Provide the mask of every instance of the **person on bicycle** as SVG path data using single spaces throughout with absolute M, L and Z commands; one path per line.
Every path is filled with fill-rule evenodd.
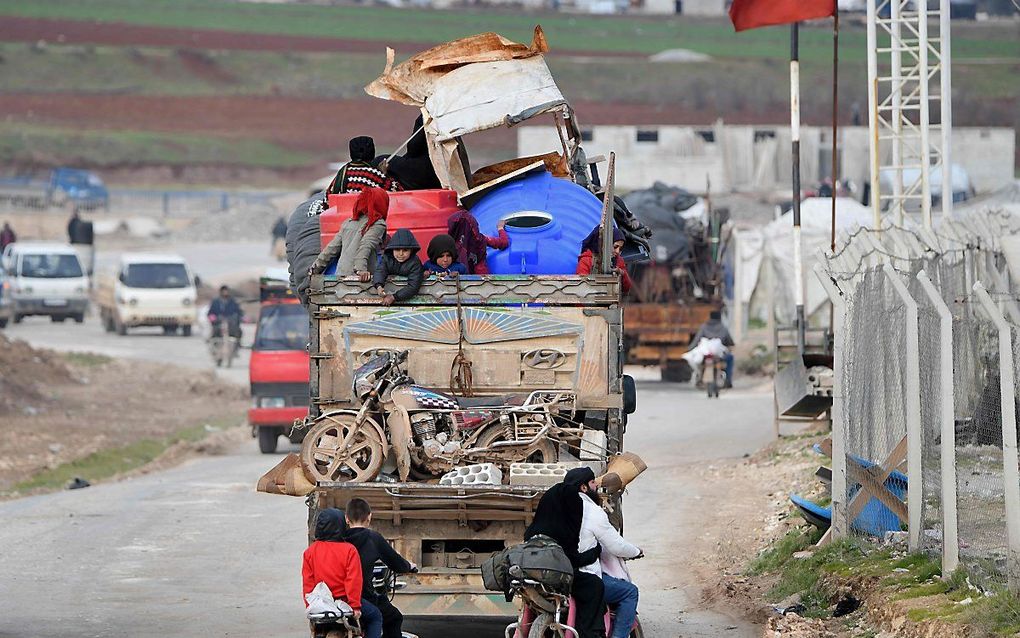
M 691 349 L 696 348 L 702 339 L 712 339 L 717 338 L 728 348 L 734 347 L 734 342 L 727 328 L 722 322 L 722 314 L 720 310 L 714 310 L 710 312 L 709 319 L 701 325 L 691 342 Z M 726 378 L 723 388 L 732 388 L 734 357 L 730 350 L 724 355 Z
M 373 589 L 372 584 L 374 566 L 380 560 L 395 573 L 402 574 L 414 571 L 418 568 L 397 553 L 381 534 L 371 529 L 372 510 L 368 502 L 360 498 L 353 498 L 346 504 L 345 513 L 348 530 L 344 537 L 346 541 L 354 545 L 359 552 L 365 586 L 362 593 L 363 610 L 376 609 L 381 613 L 381 638 L 401 638 L 403 616 L 386 595 L 381 595 Z M 365 637 L 369 638 L 371 634 L 366 630 Z
M 584 508 L 580 493 L 582 487 L 595 479 L 594 473 L 590 468 L 582 467 L 568 471 L 563 481 L 549 488 L 539 501 L 532 524 L 525 531 L 525 541 L 540 534 L 549 537 L 559 544 L 575 569 L 572 591 L 576 606 L 576 628 L 581 638 L 605 638 L 604 618 L 605 608 L 603 580 L 596 575 L 580 569 L 597 562 L 602 548 L 598 544 L 584 552 L 579 552 Z
M 222 321 L 226 321 L 229 336 L 236 338 L 241 338 L 241 330 L 240 325 L 243 313 L 239 305 L 232 295 L 228 286 L 224 285 L 219 288 L 219 296 L 211 301 L 207 316 L 213 328 L 213 333 L 216 334 Z
M 605 510 L 601 506 L 601 501 L 596 480 L 593 478 L 580 487 L 580 496 L 583 506 L 583 515 L 579 543 L 579 553 L 598 546 L 602 547 L 600 559 L 591 564 L 581 568 L 582 572 L 590 573 L 601 578 L 603 582 L 606 602 L 609 606 L 616 608 L 616 615 L 610 638 L 628 638 L 636 619 L 639 594 L 637 586 L 628 580 L 610 575 L 603 568 L 602 562 L 609 555 L 624 559 L 634 559 L 642 556 L 643 552 L 640 548 L 628 542 L 612 525 Z

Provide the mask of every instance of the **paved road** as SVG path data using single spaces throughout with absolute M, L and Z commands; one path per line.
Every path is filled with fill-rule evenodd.
M 195 459 L 177 468 L 128 481 L 0 503 L 0 637 L 197 636 L 293 637 L 307 635 L 301 616 L 299 558 L 305 542 L 305 508 L 301 499 L 254 493 L 255 479 L 281 457 L 259 455 L 252 441 L 224 456 Z M 700 393 L 657 382 L 639 382 L 639 409 L 628 432 L 628 447 L 646 458 L 650 469 L 631 487 L 626 504 L 627 535 L 646 550 L 648 558 L 633 564 L 635 578 L 642 588 L 641 612 L 647 635 L 659 638 L 722 636 L 744 638 L 759 635 L 750 625 L 719 614 L 698 611 L 697 584 L 683 568 L 685 540 L 706 532 L 692 513 L 698 496 L 672 481 L 694 462 L 747 453 L 765 444 L 770 436 L 770 394 L 739 390 L 710 402 Z M 502 635 L 498 627 L 455 626 L 420 628 L 424 638 L 495 638 Z M 161 337 L 138 337 L 140 343 L 170 341 Z

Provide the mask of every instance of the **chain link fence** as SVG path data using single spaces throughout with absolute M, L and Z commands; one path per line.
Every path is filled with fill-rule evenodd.
M 860 229 L 843 237 L 841 249 L 827 259 L 825 271 L 844 311 L 842 350 L 836 353 L 836 372 L 842 380 L 838 423 L 834 423 L 833 436 L 842 438 L 846 459 L 834 459 L 834 473 L 842 472 L 846 482 L 842 502 L 834 495 L 834 517 L 847 521 L 849 534 L 879 536 L 908 529 L 912 549 L 942 556 L 952 569 L 958 559 L 975 581 L 989 588 L 1003 584 L 1020 587 L 1009 574 L 1020 574 L 1020 565 L 1009 565 L 1010 547 L 1020 547 L 1020 538 L 1009 539 L 1007 521 L 1020 517 L 1020 486 L 1006 483 L 1003 463 L 1017 463 L 1015 450 L 1003 444 L 1001 371 L 1006 365 L 1020 378 L 1020 289 L 1009 270 L 999 246 L 1001 237 L 1020 233 L 1020 221 L 1001 212 L 985 210 L 930 230 L 887 227 L 879 231 Z M 980 302 L 973 288 L 978 281 L 991 292 L 1002 315 L 1012 322 L 1012 360 L 1000 361 L 998 328 L 987 307 Z M 952 340 L 944 338 L 943 316 L 951 320 Z M 897 293 L 893 277 L 905 284 L 908 299 Z M 916 361 L 907 355 L 914 339 L 917 345 Z M 918 388 L 920 402 L 910 396 L 910 387 Z M 921 280 L 926 276 L 931 282 L 931 296 Z M 916 325 L 907 306 L 916 305 Z M 951 360 L 951 370 L 945 371 L 943 363 Z M 920 468 L 914 477 L 908 467 Z

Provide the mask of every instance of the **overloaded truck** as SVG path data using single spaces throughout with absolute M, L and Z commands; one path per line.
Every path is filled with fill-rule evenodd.
M 612 202 L 612 164 L 603 174 L 609 196 L 600 199 L 598 172 L 582 151 L 575 116 L 553 81 L 541 53 L 548 49 L 538 28 L 530 47 L 488 33 L 439 46 L 386 71 L 366 89 L 372 95 L 417 106 L 422 112 L 429 155 L 442 189 L 391 193 L 387 228 L 410 228 L 424 247 L 452 214 L 469 207 L 485 234 L 493 235 L 498 222 L 505 222 L 511 248 L 489 256 L 493 275 L 427 278 L 415 297 L 388 307 L 370 284 L 351 277 L 317 274 L 310 281 L 310 407 L 299 461 L 291 456 L 260 480 L 260 490 L 308 496 L 310 536 L 318 512 L 359 497 L 372 505 L 374 527 L 419 569 L 396 594 L 395 604 L 410 618 L 511 617 L 517 607 L 483 585 L 479 568 L 489 554 L 520 542 L 543 493 L 571 468 L 586 464 L 600 474 L 613 457 L 623 451 L 626 415 L 635 409 L 634 381 L 623 375 L 623 318 L 619 277 L 605 266 L 586 276 L 573 275 L 581 240 L 598 225 L 609 240 L 612 215 L 603 201 Z M 471 171 L 464 135 L 516 123 L 538 116 L 548 116 L 560 131 L 549 154 L 505 161 Z M 325 247 L 343 220 L 350 217 L 356 195 L 330 195 L 321 219 L 321 245 Z M 620 496 L 608 498 L 612 520 L 622 526 Z M 599 247 L 600 264 L 610 264 L 611 240 Z M 405 284 L 399 279 L 386 283 L 387 292 Z

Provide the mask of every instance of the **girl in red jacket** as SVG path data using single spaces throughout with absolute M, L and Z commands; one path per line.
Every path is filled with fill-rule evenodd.
M 360 620 L 365 638 L 378 638 L 381 634 L 382 617 L 377 608 L 367 609 L 362 606 L 363 575 L 360 557 L 356 548 L 351 544 L 342 540 L 346 525 L 343 512 L 333 507 L 320 512 L 316 520 L 315 541 L 304 551 L 302 574 L 304 595 L 309 594 L 319 582 L 325 582 L 330 589 L 335 600 L 343 600 L 354 610 L 355 616 Z
M 583 240 L 576 270 L 577 275 L 588 275 L 593 272 L 600 272 L 601 235 L 600 226 L 596 226 L 588 236 Z M 623 232 L 614 226 L 613 231 L 613 241 L 614 271 L 618 273 L 621 278 L 621 286 L 623 294 L 627 294 L 633 285 L 621 253 L 625 240 Z

